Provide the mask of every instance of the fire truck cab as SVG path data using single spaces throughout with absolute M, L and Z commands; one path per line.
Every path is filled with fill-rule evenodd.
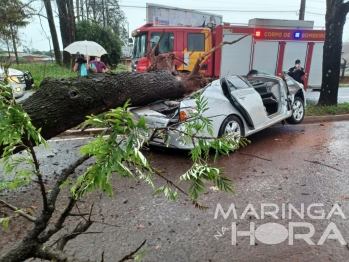
M 148 23 L 132 32 L 132 36 L 135 37 L 132 66 L 134 71 L 143 72 L 150 64 L 149 60 L 143 55 L 156 44 L 165 29 L 164 35 L 156 51 L 156 55 L 165 55 L 171 51 L 186 63 L 175 61 L 176 70 L 189 73 L 193 68 L 195 63 L 200 55 L 210 50 L 224 41 L 231 42 L 245 35 L 249 35 L 237 43 L 230 45 L 226 45 L 209 56 L 202 62 L 201 69 L 206 77 L 218 78 L 229 74 L 244 75 L 253 69 L 277 75 L 292 68 L 296 59 L 300 59 L 302 65 L 308 77 L 303 79 L 305 88 L 317 88 L 321 86 L 322 70 L 322 58 L 325 30 L 314 30 L 312 21 L 266 19 L 250 19 L 248 26 L 237 26 L 225 23 L 216 27 L 198 27 L 154 26 L 153 23 Z

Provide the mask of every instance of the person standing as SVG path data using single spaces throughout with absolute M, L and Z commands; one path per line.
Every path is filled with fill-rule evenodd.
M 97 69 L 97 72 L 100 73 L 105 73 L 109 71 L 109 70 L 106 66 L 104 62 L 102 62 L 100 57 L 96 55 L 95 60 L 92 60 L 91 63 L 95 65 Z
M 304 84 L 304 82 L 302 78 L 305 74 L 304 68 L 301 67 L 301 62 L 298 58 L 295 62 L 295 66 L 290 68 L 288 74 L 290 76 L 299 83 Z
M 73 70 L 78 73 L 78 76 L 86 76 L 97 72 L 97 69 L 95 65 L 90 62 L 88 62 L 90 56 L 84 55 L 84 58 L 79 58 L 79 56 L 75 62 L 75 64 Z

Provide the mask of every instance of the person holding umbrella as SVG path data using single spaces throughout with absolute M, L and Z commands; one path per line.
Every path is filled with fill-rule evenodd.
M 77 72 L 79 76 L 85 76 L 90 74 L 97 73 L 97 69 L 95 65 L 89 62 L 89 56 L 80 54 L 81 53 L 77 53 L 77 58 L 75 62 L 74 69 L 73 67 L 74 72 Z
M 83 56 L 80 52 L 87 54 L 90 56 L 97 56 L 99 57 L 105 54 L 107 54 L 107 52 L 102 46 L 97 43 L 93 41 L 89 41 L 85 40 L 83 41 L 77 41 L 70 44 L 66 47 L 65 46 L 64 51 L 66 51 L 70 53 L 71 54 L 75 54 L 77 55 L 77 59 L 74 66 L 74 72 L 78 72 L 78 75 L 83 76 L 92 73 L 97 73 L 97 70 L 96 65 L 92 64 L 89 62 L 89 58 L 87 55 Z

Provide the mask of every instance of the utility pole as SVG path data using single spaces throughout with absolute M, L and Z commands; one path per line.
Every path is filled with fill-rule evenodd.
M 305 12 L 306 0 L 301 0 L 299 15 L 299 20 L 304 20 Z

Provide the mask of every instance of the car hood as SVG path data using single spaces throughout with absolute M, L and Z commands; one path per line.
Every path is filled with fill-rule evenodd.
M 8 71 L 8 75 L 11 76 L 19 76 L 23 75 L 23 72 L 19 70 L 11 68 L 9 68 Z M 0 74 L 4 74 L 4 68 L 2 67 L 0 67 Z

